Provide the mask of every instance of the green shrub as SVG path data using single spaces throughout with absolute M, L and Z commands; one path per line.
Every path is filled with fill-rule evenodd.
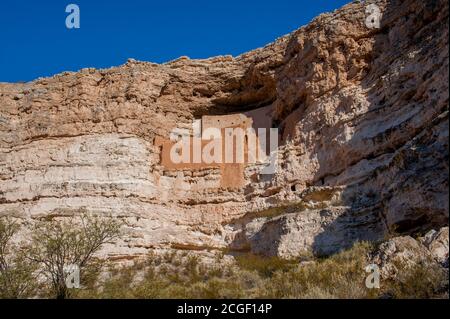
M 217 255 L 206 262 L 196 255 L 185 252 L 171 252 L 161 255 L 151 254 L 144 260 L 137 261 L 131 266 L 110 265 L 106 273 L 100 273 L 105 266 L 104 262 L 93 258 L 82 268 L 83 285 L 81 289 L 71 290 L 65 297 L 78 298 L 139 298 L 150 299 L 169 298 L 191 299 L 195 298 L 216 299 L 241 298 L 343 298 L 448 298 L 448 273 L 443 268 L 432 262 L 419 263 L 412 266 L 396 265 L 396 268 L 401 270 L 394 279 L 382 280 L 380 289 L 368 289 L 365 285 L 366 273 L 365 268 L 370 262 L 370 257 L 376 249 L 372 244 L 361 242 L 349 249 L 328 257 L 318 258 L 309 253 L 303 254 L 294 260 L 286 260 L 276 257 L 269 258 L 250 254 L 243 254 L 235 257 L 235 263 L 228 262 L 223 253 Z M 37 291 L 18 294 L 16 287 L 35 287 L 36 278 L 33 269 L 22 268 L 17 260 L 7 269 L 17 271 L 20 276 L 12 277 L 13 272 L 0 272 L 0 297 L 31 297 Z M 61 247 L 59 243 L 67 243 L 62 246 L 71 251 L 72 244 L 82 241 L 86 237 L 78 232 L 66 231 L 66 226 L 56 224 L 56 232 L 49 231 L 44 235 L 42 230 L 34 234 L 34 238 L 43 238 L 42 243 L 38 245 L 34 240 L 35 249 L 44 249 Z M 16 232 L 16 226 L 7 231 L 4 221 L 0 226 L 0 242 L 9 244 L 0 246 L 0 253 L 10 251 L 9 246 L 11 234 Z M 54 297 L 56 293 L 49 294 L 41 287 L 40 296 Z M 18 284 L 12 286 L 4 279 L 9 275 Z M 71 244 L 66 242 L 66 236 L 79 238 Z M 114 231 L 117 226 L 111 225 Z M 75 247 L 85 247 L 81 244 Z
M 27 259 L 22 248 L 13 242 L 14 237 L 16 236 L 20 229 L 20 225 L 15 221 L 10 218 L 2 217 L 0 219 L 0 298 L 14 299 L 31 297 L 35 295 L 40 286 L 36 279 L 37 273 L 37 265 Z
M 411 266 L 401 265 L 396 265 L 397 269 L 402 269 L 396 274 L 395 279 L 388 280 L 384 290 L 387 295 L 393 298 L 406 299 L 416 299 L 443 298 L 448 298 L 449 283 L 448 278 L 448 272 L 435 263 L 425 262 L 421 262 Z

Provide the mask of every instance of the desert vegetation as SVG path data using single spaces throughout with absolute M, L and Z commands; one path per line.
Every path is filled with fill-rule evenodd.
M 311 258 L 300 263 L 296 260 L 283 260 L 275 257 L 269 258 L 246 254 L 237 257 L 234 263 L 227 263 L 219 253 L 214 260 L 203 264 L 197 257 L 184 253 L 171 253 L 161 256 L 150 256 L 145 260 L 130 266 L 111 269 L 110 277 L 85 290 L 79 290 L 76 297 L 81 298 L 240 298 L 446 298 L 448 289 L 448 276 L 446 272 L 426 264 L 418 264 L 411 268 L 405 268 L 399 278 L 382 282 L 380 289 L 368 289 L 365 285 L 366 274 L 365 269 L 374 246 L 368 243 L 357 243 L 350 249 L 327 258 Z
M 31 230 L 31 239 L 26 243 L 15 243 L 14 238 L 20 228 L 18 223 L 8 218 L 0 218 L 0 298 L 152 298 L 317 298 L 448 298 L 448 272 L 429 264 L 416 264 L 410 267 L 399 265 L 403 271 L 394 279 L 382 280 L 380 289 L 368 289 L 365 285 L 366 273 L 365 268 L 370 262 L 370 257 L 376 249 L 376 245 L 365 242 L 356 243 L 352 248 L 328 257 L 317 257 L 312 254 L 305 254 L 289 261 L 275 257 L 264 257 L 246 253 L 231 257 L 222 252 L 210 253 L 208 258 L 186 251 L 172 251 L 149 255 L 127 265 L 108 262 L 94 257 L 101 246 L 120 234 L 120 225 L 112 219 L 105 220 L 89 216 L 84 216 L 76 221 L 70 218 L 65 221 L 47 220 L 37 223 Z M 81 287 L 70 289 L 66 286 L 64 265 L 76 264 L 80 267 Z
M 18 222 L 8 217 L 0 217 L 0 298 L 18 298 L 41 297 L 64 299 L 71 297 L 74 290 L 69 288 L 67 284 L 67 267 L 76 267 L 80 277 L 86 280 L 101 270 L 103 263 L 95 255 L 103 245 L 117 237 L 120 232 L 120 224 L 112 218 L 102 219 L 82 213 L 78 219 L 71 217 L 58 220 L 51 218 L 39 221 L 32 226 L 30 239 L 26 241 L 17 241 L 17 236 L 21 227 Z

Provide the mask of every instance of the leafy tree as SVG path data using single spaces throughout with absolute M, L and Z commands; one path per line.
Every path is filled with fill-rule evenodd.
M 44 275 L 47 277 L 50 283 L 50 291 L 53 296 L 59 299 L 64 299 L 72 296 L 71 291 L 66 284 L 66 267 L 70 265 L 76 265 L 81 273 L 85 277 L 95 262 L 95 254 L 99 251 L 103 244 L 107 243 L 118 237 L 120 233 L 120 223 L 116 220 L 112 218 L 104 218 L 94 217 L 83 213 L 78 220 L 72 217 L 64 220 L 48 220 L 39 222 L 36 224 L 32 233 L 32 240 L 27 254 L 30 260 L 39 264 L 42 266 Z
M 38 288 L 37 273 L 37 265 L 29 261 L 24 254 L 23 249 L 14 243 L 13 240 L 20 229 L 20 225 L 9 217 L 1 217 L 0 220 L 0 298 L 7 299 L 27 298 L 33 296 Z

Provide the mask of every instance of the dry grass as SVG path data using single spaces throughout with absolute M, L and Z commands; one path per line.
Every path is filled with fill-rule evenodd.
M 305 263 L 297 263 L 277 258 L 265 258 L 253 255 L 238 256 L 234 265 L 224 264 L 221 256 L 207 265 L 202 263 L 195 257 L 178 254 L 172 254 L 158 257 L 152 256 L 145 262 L 113 271 L 111 278 L 103 281 L 95 288 L 80 290 L 76 297 L 91 298 L 172 298 L 195 299 L 199 298 L 214 299 L 241 298 L 366 298 L 427 298 L 448 297 L 448 274 L 433 266 L 423 265 L 404 270 L 398 280 L 382 282 L 382 289 L 369 289 L 365 287 L 366 273 L 364 269 L 368 262 L 368 257 L 374 248 L 369 243 L 357 243 L 353 248 L 327 258 L 315 259 Z
M 386 296 L 404 299 L 408 298 L 409 299 L 413 298 L 415 299 L 448 298 L 449 284 L 448 271 L 436 264 L 421 262 L 409 267 L 407 271 L 400 271 L 395 278 L 395 281 L 391 280 L 386 284 L 385 292 Z M 396 265 L 396 269 L 406 269 L 405 265 Z
M 365 287 L 365 280 L 366 274 L 364 269 L 368 262 L 367 258 L 372 246 L 366 243 L 358 243 L 351 249 L 327 258 L 317 260 L 287 272 L 277 272 L 270 280 L 267 285 L 269 298 L 358 298 L 369 298 L 374 297 L 374 291 Z
M 149 255 L 147 259 L 126 267 L 120 267 L 95 258 L 81 268 L 81 289 L 71 289 L 64 297 L 77 298 L 178 298 L 184 299 L 201 298 L 207 299 L 248 298 L 440 298 L 448 298 L 448 270 L 429 260 L 414 264 L 409 259 L 407 263 L 391 265 L 398 270 L 395 279 L 382 279 L 380 289 L 368 289 L 365 285 L 366 274 L 365 269 L 378 248 L 371 244 L 362 242 L 343 252 L 324 258 L 315 257 L 310 253 L 306 253 L 294 259 L 286 260 L 275 257 L 266 258 L 248 253 L 237 256 L 233 259 L 223 251 L 217 254 L 216 258 L 200 259 L 198 253 L 183 251 L 174 251 L 161 255 Z M 17 298 L 39 297 L 52 298 L 56 296 L 54 287 L 37 275 L 42 270 L 30 264 L 30 254 L 23 257 L 12 243 L 11 239 L 18 229 L 14 223 L 0 220 L 0 297 Z M 62 257 L 67 256 L 68 248 L 74 247 L 75 257 L 79 255 L 81 244 L 77 244 L 80 233 L 70 225 L 65 232 L 57 232 L 59 241 L 45 241 L 51 231 L 39 231 L 34 234 L 41 234 L 30 245 L 26 252 L 48 244 L 52 249 L 64 246 Z M 286 213 L 286 208 L 279 208 L 262 213 L 268 216 L 273 216 L 281 212 Z M 65 238 L 64 245 L 54 245 L 60 241 Z M 296 204 L 288 209 L 302 209 Z M 99 233 L 94 226 L 92 234 Z

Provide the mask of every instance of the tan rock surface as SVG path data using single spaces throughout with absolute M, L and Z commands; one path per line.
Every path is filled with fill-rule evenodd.
M 373 262 L 380 267 L 380 273 L 383 279 L 394 277 L 400 271 L 404 271 L 405 267 L 413 267 L 417 265 L 433 265 L 437 267 L 442 266 L 448 270 L 448 226 L 438 230 L 431 230 L 427 235 L 416 240 L 410 236 L 397 237 L 389 240 L 383 243 L 379 246 L 378 250 L 372 258 Z M 432 236 L 437 234 L 437 236 Z
M 143 254 L 154 248 L 186 247 L 217 248 L 250 246 L 257 252 L 291 256 L 307 248 L 320 253 L 331 253 L 360 239 L 377 240 L 395 232 L 407 234 L 422 232 L 448 225 L 448 1 L 390 0 L 374 1 L 383 11 L 380 30 L 365 27 L 365 3 L 352 3 L 330 14 L 322 14 L 309 24 L 267 46 L 236 57 L 225 56 L 196 61 L 185 57 L 161 65 L 131 60 L 121 66 L 105 70 L 85 69 L 75 73 L 69 72 L 23 84 L 0 83 L 0 214 L 9 214 L 28 221 L 52 214 L 61 215 L 87 211 L 123 219 L 126 223 L 124 238 L 115 245 L 108 246 L 104 252 L 110 256 L 126 256 Z M 221 187 L 221 169 L 207 167 L 192 169 L 168 169 L 160 163 L 161 148 L 154 144 L 156 138 L 167 139 L 174 128 L 190 129 L 194 120 L 204 116 L 259 112 L 262 107 L 271 108 L 272 125 L 280 128 L 281 142 L 278 152 L 279 170 L 273 175 L 260 175 L 261 165 L 247 165 L 243 171 L 244 186 L 239 188 Z M 307 210 L 267 220 L 248 221 L 249 225 L 234 222 L 248 213 L 302 200 L 307 203 Z M 336 198 L 327 198 L 326 193 L 335 194 Z

